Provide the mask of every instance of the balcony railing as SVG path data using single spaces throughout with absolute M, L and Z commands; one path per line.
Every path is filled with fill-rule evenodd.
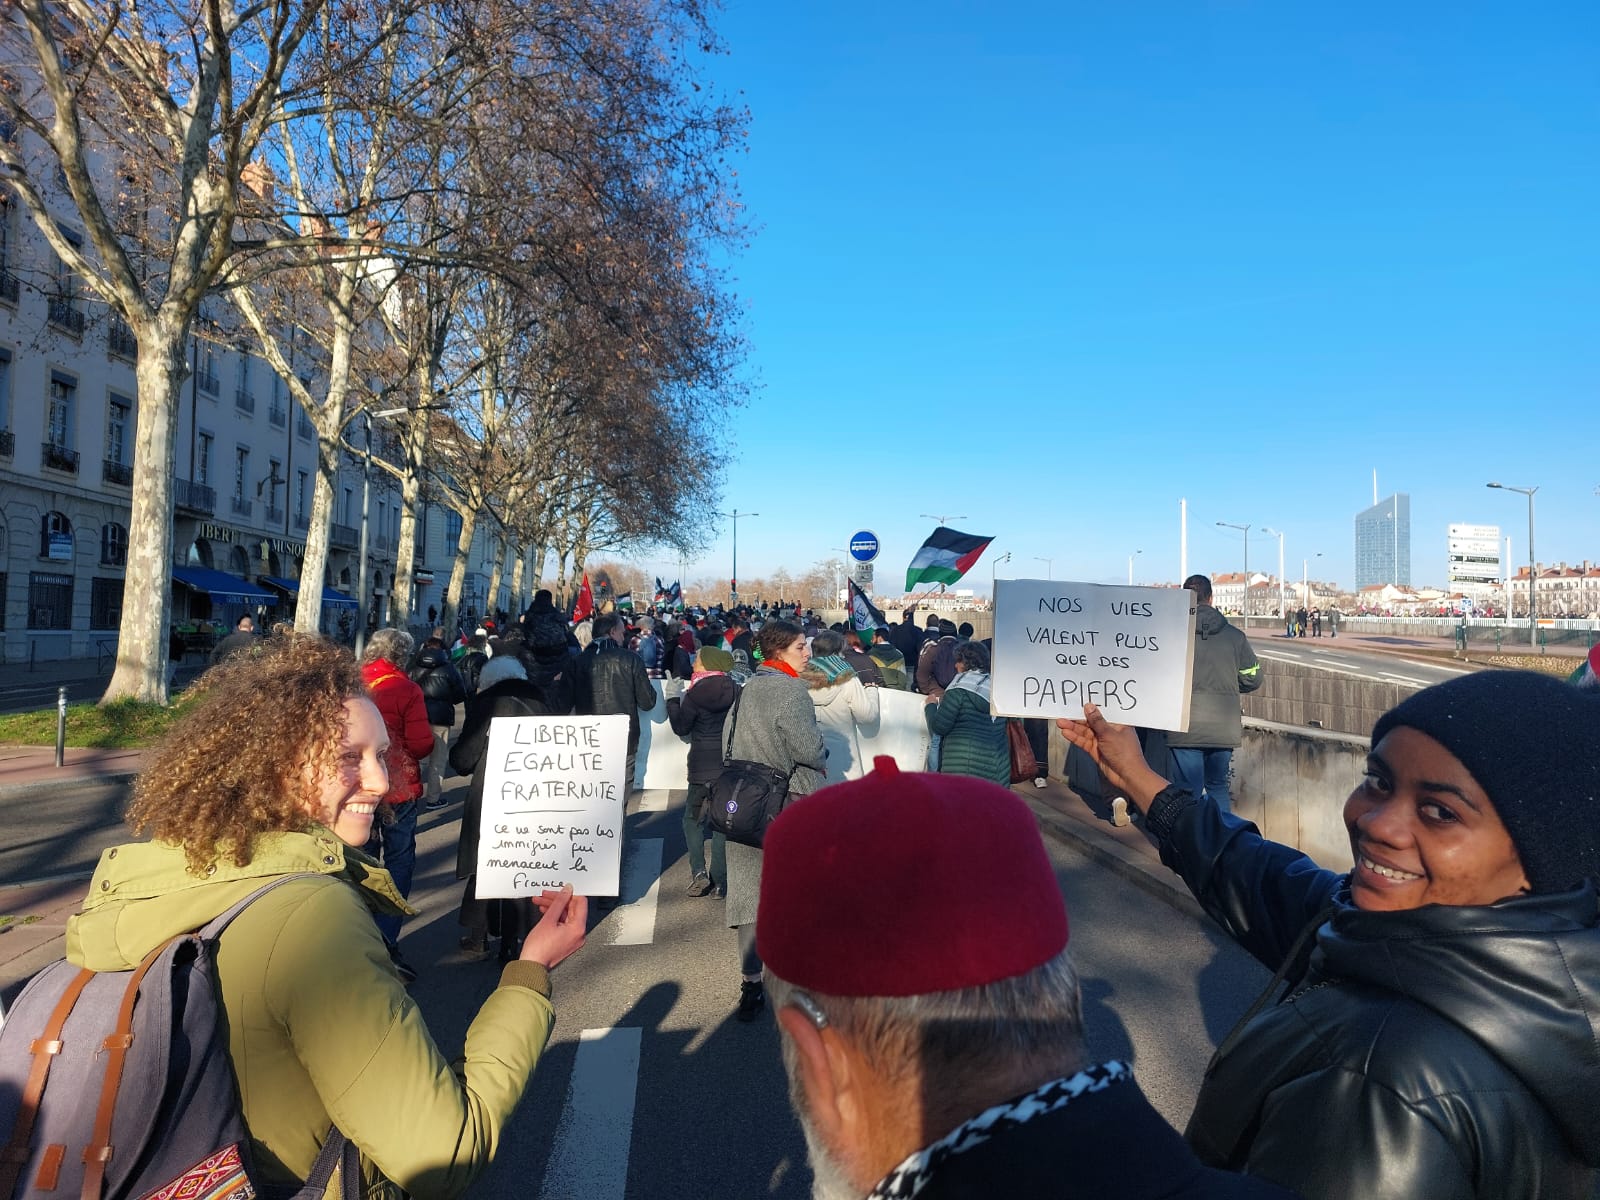
M 209 486 L 185 479 L 174 478 L 174 502 L 176 507 L 208 515 L 215 514 L 215 492 Z
M 0 456 L 9 457 L 14 456 L 15 442 L 15 434 L 9 430 L 0 430 Z
M 236 390 L 235 403 L 238 410 L 252 415 L 255 410 L 255 399 L 252 393 L 245 389 L 241 388 Z
M 0 268 L 0 300 L 13 304 L 17 303 L 20 293 L 20 284 L 18 279 L 12 272 L 7 269 Z
M 48 307 L 48 322 L 75 337 L 81 337 L 85 326 L 85 313 L 69 300 L 56 299 L 50 301 Z
M 265 511 L 265 520 L 268 525 L 282 525 L 285 514 L 281 508 L 273 507 L 268 507 Z
M 42 465 L 53 470 L 74 474 L 78 472 L 79 456 L 78 452 L 46 441 L 41 447 Z
M 296 429 L 297 435 L 302 438 L 310 440 L 314 439 L 315 435 L 315 431 L 313 426 L 309 420 L 302 414 L 297 418 Z
M 236 495 L 231 498 L 231 510 L 235 515 L 246 518 L 251 516 L 253 509 L 253 501 L 245 497 Z
M 102 473 L 102 481 L 127 486 L 131 486 L 133 475 L 131 466 L 114 460 L 107 459 L 103 460 Z
M 380 533 L 375 536 L 375 541 L 377 549 L 381 552 L 388 553 L 393 553 L 396 548 L 396 542 L 393 537 L 385 534 Z
M 112 316 L 108 330 L 108 353 L 130 360 L 137 358 L 137 342 L 130 328 L 123 319 L 117 316 Z
M 330 527 L 330 543 L 336 547 L 346 549 L 356 549 L 359 545 L 359 530 L 354 527 L 333 522 Z
M 220 384 L 218 377 L 214 371 L 202 369 L 196 376 L 196 382 L 199 390 L 213 396 L 219 393 Z
M 273 401 L 268 413 L 269 422 L 272 426 L 280 429 L 285 427 L 287 422 L 287 412 L 285 408 Z

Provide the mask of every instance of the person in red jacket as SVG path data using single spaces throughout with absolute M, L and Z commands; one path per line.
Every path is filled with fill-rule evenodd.
M 384 721 L 391 741 L 390 790 L 385 799 L 394 820 L 381 822 L 378 834 L 383 862 L 403 896 L 409 896 L 415 867 L 415 833 L 421 785 L 420 762 L 433 752 L 434 737 L 421 687 L 408 678 L 400 665 L 410 660 L 414 644 L 412 636 L 403 630 L 386 628 L 374 631 L 361 654 L 361 670 L 365 684 Z M 398 947 L 400 916 L 374 916 L 399 972 L 408 983 L 415 978 L 415 971 L 403 960 Z

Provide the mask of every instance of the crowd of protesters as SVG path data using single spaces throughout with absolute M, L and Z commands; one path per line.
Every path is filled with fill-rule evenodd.
M 414 640 L 402 630 L 375 630 L 358 660 L 325 639 L 280 631 L 221 657 L 139 784 L 129 820 L 157 841 L 108 853 L 68 942 L 88 966 L 134 963 L 178 909 L 203 921 L 266 876 L 310 871 L 227 929 L 220 984 L 246 1117 L 278 1185 L 304 1181 L 323 1138 L 341 1132 L 359 1148 L 368 1194 L 458 1196 L 486 1163 L 551 1033 L 549 970 L 583 946 L 590 904 L 567 891 L 514 900 L 476 895 L 488 729 L 497 716 L 610 713 L 629 717 L 627 788 L 637 787 L 640 718 L 664 692 L 670 729 L 688 743 L 687 891 L 719 902 L 738 965 L 737 1020 L 774 1013 L 820 1199 L 978 1196 L 1301 1196 L 1316 1199 L 1591 1197 L 1600 1168 L 1600 654 L 1573 686 L 1522 672 L 1487 671 L 1419 692 L 1378 720 L 1367 771 L 1343 810 L 1356 867 L 1340 875 L 1259 837 L 1254 826 L 1147 767 L 1135 731 L 1107 724 L 1094 709 L 1059 727 L 1135 803 L 1162 855 L 1213 919 L 1278 976 L 1217 1052 L 1184 1138 L 1148 1106 L 1126 1063 L 1094 1060 L 1085 1046 L 1064 903 L 1032 815 L 1016 795 L 1005 720 L 990 715 L 990 647 L 939 614 L 858 629 L 785 604 L 632 614 L 608 609 L 572 622 L 542 590 L 527 611 Z M 404 990 L 416 973 L 399 951 L 420 806 L 443 807 L 459 799 L 460 950 L 504 967 L 451 1068 Z M 764 763 L 787 775 L 792 799 L 761 849 L 729 843 L 706 826 L 709 790 L 727 756 Z M 862 760 L 886 690 L 920 692 L 933 745 L 925 773 Z M 270 754 L 237 754 L 232 732 L 286 702 L 305 717 Z M 1044 785 L 1046 728 L 1025 727 Z M 395 1094 L 429 1119 L 389 1121 Z M 449 791 L 446 767 L 468 782 Z

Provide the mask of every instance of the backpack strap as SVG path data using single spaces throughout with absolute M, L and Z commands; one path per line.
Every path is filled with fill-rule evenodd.
M 723 768 L 729 767 L 732 762 L 732 751 L 737 725 L 737 715 L 744 688 L 739 687 L 736 692 L 736 697 L 729 716 L 729 727 L 726 748 L 723 757 Z
M 79 971 L 60 998 L 41 1036 L 30 1044 L 33 1061 L 20 1101 L 17 1115 L 9 1140 L 0 1155 L 0 1200 L 10 1200 L 14 1193 L 22 1171 L 28 1160 L 30 1140 L 52 1061 L 62 1050 L 61 1035 L 64 1025 L 82 992 L 95 973 L 86 969 Z
M 83 1200 L 100 1200 L 103 1193 L 105 1171 L 115 1149 L 110 1140 L 117 1099 L 128 1052 L 133 1043 L 132 1022 L 136 1000 L 146 974 L 185 934 L 153 949 L 134 972 L 125 988 L 114 1030 L 104 1041 L 103 1048 L 108 1052 L 91 1140 L 83 1151 L 85 1174 L 81 1195 Z M 293 879 L 312 876 L 306 872 L 277 877 L 239 901 L 198 930 L 198 936 L 208 941 L 216 938 L 244 909 L 271 890 Z

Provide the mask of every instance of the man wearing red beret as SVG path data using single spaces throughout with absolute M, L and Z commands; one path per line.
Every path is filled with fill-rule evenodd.
M 1083 1048 L 1078 981 L 1067 949 L 1068 921 L 1063 898 L 1031 811 L 1007 789 L 973 777 L 899 772 L 891 758 L 881 757 L 866 778 L 829 787 L 786 809 L 767 832 L 756 934 L 794 1099 L 809 1148 L 816 1200 L 955 1200 L 960 1197 L 1071 1198 L 1289 1197 L 1273 1184 L 1204 1167 L 1146 1100 L 1125 1063 L 1092 1061 Z

